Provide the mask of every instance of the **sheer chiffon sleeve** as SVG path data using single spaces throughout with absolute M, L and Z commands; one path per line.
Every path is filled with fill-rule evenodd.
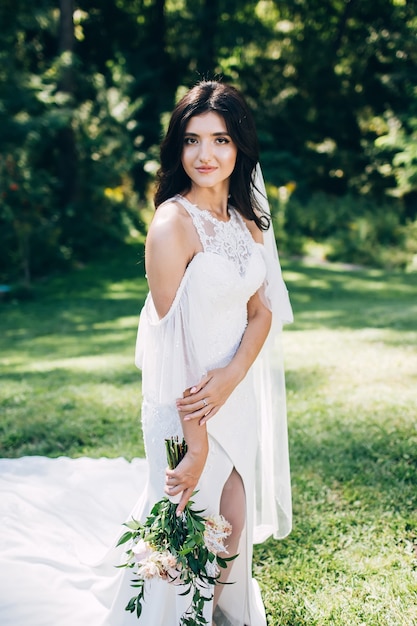
M 195 384 L 206 372 L 201 363 L 201 357 L 202 351 L 199 345 L 199 333 L 191 333 L 190 329 L 195 328 L 196 323 L 203 324 L 202 315 L 203 308 L 197 290 L 193 287 L 193 298 L 189 293 L 189 278 L 192 268 L 190 264 L 183 278 L 171 308 L 163 318 L 159 319 L 150 292 L 141 313 L 136 344 L 135 365 L 142 370 L 142 395 L 150 402 L 163 405 L 172 403 L 183 394 L 184 390 Z

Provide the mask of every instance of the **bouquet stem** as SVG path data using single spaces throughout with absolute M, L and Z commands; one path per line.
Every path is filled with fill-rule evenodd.
M 184 439 L 180 442 L 178 437 L 173 437 L 165 439 L 165 443 L 166 453 L 168 465 L 170 469 L 175 469 L 184 457 L 187 451 L 187 445 Z M 182 491 L 178 494 L 174 495 L 169 495 L 168 497 L 171 503 L 176 504 L 180 502 L 182 495 Z
M 178 437 L 174 437 L 165 439 L 165 443 L 167 459 L 168 465 L 170 469 L 175 469 L 184 457 L 187 451 L 187 444 L 184 439 L 180 442 Z

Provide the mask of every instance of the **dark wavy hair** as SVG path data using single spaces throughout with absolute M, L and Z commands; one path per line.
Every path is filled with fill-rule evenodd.
M 181 160 L 186 126 L 192 117 L 209 112 L 215 112 L 223 117 L 229 134 L 237 147 L 237 157 L 235 167 L 230 178 L 229 201 L 246 219 L 254 221 L 261 230 L 267 230 L 270 223 L 270 217 L 263 214 L 254 197 L 253 190 L 255 168 L 259 158 L 259 150 L 257 134 L 252 115 L 243 97 L 238 90 L 231 86 L 217 81 L 201 81 L 196 85 L 179 101 L 172 114 L 167 132 L 160 149 L 160 168 L 157 174 L 157 187 L 154 199 L 156 207 L 176 194 L 188 191 L 191 185 L 190 179 L 184 170 Z

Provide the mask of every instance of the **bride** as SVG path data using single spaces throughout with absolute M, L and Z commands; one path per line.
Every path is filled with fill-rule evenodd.
M 161 165 L 155 199 L 156 211 L 148 233 L 145 256 L 149 293 L 140 317 L 135 363 L 142 369 L 142 422 L 147 462 L 147 484 L 131 515 L 144 521 L 154 503 L 166 494 L 180 497 L 177 513 L 181 514 L 192 493 L 196 508 L 205 510 L 205 516 L 220 513 L 233 525 L 227 548 L 229 555 L 238 555 L 222 573 L 221 581 L 234 584 L 214 586 L 212 600 L 204 605 L 206 623 L 215 626 L 267 626 L 258 584 L 252 578 L 252 543 L 286 536 L 291 529 L 291 507 L 284 382 L 280 355 L 275 351 L 283 322 L 292 320 L 291 308 L 282 278 L 258 158 L 258 144 L 252 116 L 241 94 L 231 86 L 215 81 L 203 81 L 190 90 L 175 107 L 161 150 Z M 106 564 L 113 560 L 111 569 L 102 564 L 84 587 L 90 591 L 89 622 L 109 626 L 177 626 L 190 601 L 180 586 L 153 579 L 147 582 L 141 618 L 124 610 L 134 591 L 130 585 L 131 571 L 114 569 L 116 555 L 111 551 Z M 189 450 L 175 470 L 167 470 L 164 439 L 173 436 L 185 437 Z M 59 575 L 71 581 L 71 569 L 61 564 Z M 30 622 L 58 626 L 68 622 L 49 619 L 37 622 Z M 20 621 L 7 621 L 1 623 L 20 626 Z

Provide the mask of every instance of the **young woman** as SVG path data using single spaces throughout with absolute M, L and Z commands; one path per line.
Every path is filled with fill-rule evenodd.
M 291 309 L 281 275 L 260 175 L 257 179 L 258 145 L 252 116 L 241 94 L 233 87 L 214 81 L 203 81 L 188 92 L 175 108 L 161 151 L 161 165 L 155 199 L 156 210 L 146 241 L 146 269 L 150 292 L 141 315 L 137 348 L 137 363 L 143 374 L 143 430 L 150 476 L 145 499 L 134 513 L 144 519 L 154 503 L 164 495 L 182 494 L 177 510 L 180 514 L 195 489 L 196 508 L 205 510 L 207 515 L 221 512 L 234 528 L 228 542 L 228 554 L 239 554 L 221 577 L 232 585 L 215 585 L 213 601 L 205 605 L 207 625 L 266 626 L 266 619 L 258 587 L 252 579 L 252 547 L 255 533 L 261 541 L 271 534 L 281 538 L 290 531 L 291 511 L 284 391 L 281 368 L 271 384 L 269 352 L 283 321 L 292 321 Z M 122 611 L 132 593 L 128 570 L 124 574 L 108 623 L 114 626 L 133 624 L 140 626 L 177 626 L 190 598 L 181 596 L 181 587 L 159 580 L 148 583 L 141 619 Z M 188 452 L 175 470 L 166 470 L 164 438 L 177 435 L 187 440 Z M 272 391 L 278 396 L 273 407 Z
M 278 342 L 283 321 L 292 321 L 291 308 L 282 278 L 264 188 L 258 164 L 257 138 L 251 115 L 241 95 L 232 87 L 216 82 L 202 82 L 192 89 L 176 106 L 162 148 L 155 216 L 149 230 L 146 248 L 146 268 L 150 291 L 141 315 L 136 358 L 144 376 L 142 418 L 147 460 L 68 458 L 26 457 L 0 460 L 0 481 L 2 534 L 0 556 L 0 623 L 5 626 L 104 626 L 177 626 L 190 601 L 181 586 L 159 579 L 147 580 L 141 618 L 124 609 L 135 591 L 131 586 L 131 569 L 115 569 L 118 556 L 112 549 L 98 567 L 90 567 L 118 534 L 137 492 L 144 492 L 131 515 L 144 521 L 153 505 L 165 495 L 181 494 L 179 514 L 195 489 L 195 507 L 211 515 L 221 512 L 234 528 L 228 542 L 229 555 L 239 553 L 221 579 L 231 585 L 214 585 L 214 598 L 206 603 L 204 617 L 208 626 L 267 626 L 258 585 L 252 580 L 252 545 L 271 536 L 284 537 L 291 529 L 291 507 L 284 382 Z M 164 438 L 176 435 L 187 439 L 188 453 L 174 471 L 167 471 Z

